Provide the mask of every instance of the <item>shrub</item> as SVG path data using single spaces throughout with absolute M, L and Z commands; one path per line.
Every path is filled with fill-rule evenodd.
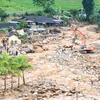
M 14 18 L 16 16 L 18 15 L 15 13 L 13 13 Z
M 91 15 L 89 18 L 89 19 L 91 23 L 95 23 L 99 26 L 97 27 L 100 27 L 100 14 L 94 14 L 96 15 Z
M 16 29 L 19 30 L 21 29 L 21 26 L 17 24 L 17 25 Z
M 15 18 L 13 19 L 11 20 L 13 21 L 17 21 L 19 19 Z
M 86 17 L 85 16 L 81 14 L 80 16 L 79 14 L 79 21 L 85 21 Z
M 8 30 L 9 32 L 13 30 L 13 26 L 10 26 Z
M 26 27 L 27 27 L 28 23 L 26 21 L 22 20 L 19 24 L 20 28 L 22 29 Z
M 2 28 L 1 31 L 6 33 L 7 31 L 8 33 L 8 28 Z
M 44 14 L 44 12 L 42 11 L 39 11 L 35 12 L 35 15 L 38 16 L 43 16 Z
M 91 24 L 95 23 L 95 15 L 91 15 L 89 18 L 90 23 L 93 23 Z
M 26 11 L 24 15 L 27 16 L 30 14 L 27 12 Z
M 69 12 L 74 16 L 76 16 L 78 13 L 78 11 L 74 9 L 70 9 Z
M 64 15 L 70 17 L 72 17 L 72 14 L 69 12 L 64 12 Z
M 60 18 L 62 19 L 60 20 L 63 20 L 63 23 L 61 24 L 66 25 L 68 24 L 68 18 L 65 16 L 64 16 Z
M 56 8 L 49 7 L 45 7 L 44 11 L 45 13 L 49 13 L 51 15 L 55 15 L 57 13 L 55 9 Z
M 0 10 L 0 15 L 2 22 L 6 17 L 10 16 L 5 12 L 5 9 L 4 11 L 1 7 Z

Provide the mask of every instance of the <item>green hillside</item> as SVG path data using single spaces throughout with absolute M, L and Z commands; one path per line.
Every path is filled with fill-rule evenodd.
M 1 7 L 7 11 L 8 13 L 12 13 L 17 12 L 15 13 L 20 12 L 18 13 L 23 12 L 32 12 L 42 9 L 42 8 L 34 6 L 33 1 L 31 0 L 12 0 L 12 2 L 10 2 L 6 0 L 2 0 L 1 2 L 0 0 L 0 7 Z M 78 9 L 82 8 L 82 3 L 81 5 L 82 0 L 55 0 L 56 2 L 56 4 L 54 6 L 55 8 L 67 10 L 70 9 Z M 100 8 L 100 0 L 94 0 L 96 5 L 95 6 L 96 8 Z

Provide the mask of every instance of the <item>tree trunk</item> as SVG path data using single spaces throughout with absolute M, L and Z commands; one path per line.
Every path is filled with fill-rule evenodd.
M 11 75 L 11 92 L 13 89 L 13 75 Z
M 23 79 L 23 83 L 25 86 L 25 80 L 24 71 L 22 71 Z
M 20 76 L 18 76 L 18 89 L 20 86 Z
M 6 84 L 7 74 L 5 74 L 4 81 L 4 93 L 5 93 L 7 89 Z

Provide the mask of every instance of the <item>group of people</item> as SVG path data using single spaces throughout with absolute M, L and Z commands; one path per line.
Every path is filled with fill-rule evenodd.
M 11 55 L 13 55 L 17 56 L 18 54 L 18 50 L 10 50 L 10 47 L 9 46 L 5 44 L 1 44 L 0 49 L 0 55 L 2 55 L 2 51 L 4 50 L 5 51 Z

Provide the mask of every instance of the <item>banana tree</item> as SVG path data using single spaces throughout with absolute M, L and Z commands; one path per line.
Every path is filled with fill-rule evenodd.
M 28 62 L 28 57 L 24 56 L 17 56 L 16 60 L 18 64 L 19 63 L 20 64 L 19 68 L 22 72 L 23 83 L 25 86 L 25 78 L 24 71 L 27 69 L 32 69 L 32 67 Z

